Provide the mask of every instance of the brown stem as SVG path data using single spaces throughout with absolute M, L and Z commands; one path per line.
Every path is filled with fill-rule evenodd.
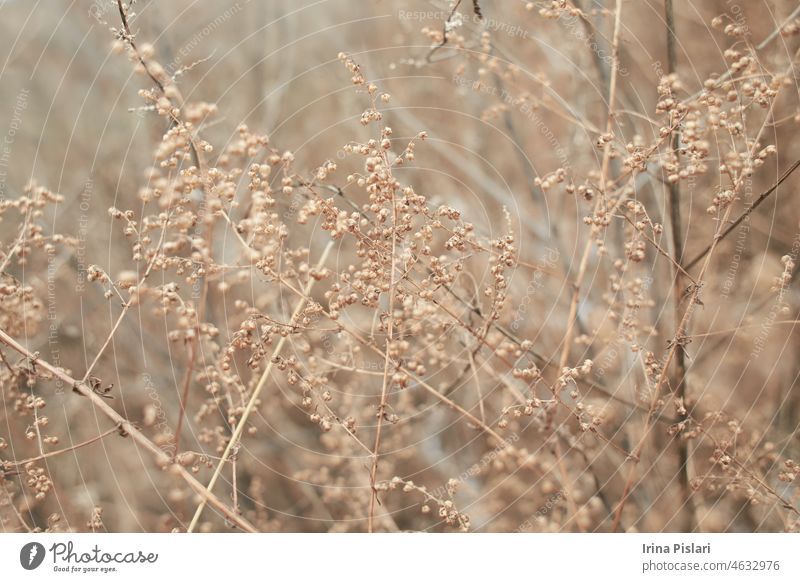
M 449 40 L 447 27 L 461 4 L 462 0 L 457 0 L 444 23 L 442 29 L 443 40 L 438 44 L 431 48 L 429 52 L 426 56 L 426 62 L 431 63 L 431 58 L 434 53 L 446 45 Z M 476 3 L 476 11 L 478 9 Z
M 244 531 L 254 533 L 258 531 L 254 526 L 235 512 L 209 491 L 184 468 L 180 465 L 172 462 L 171 457 L 152 441 L 148 438 L 133 424 L 114 410 L 102 397 L 94 392 L 91 387 L 84 382 L 75 379 L 62 370 L 39 358 L 37 354 L 33 354 L 0 328 L 0 342 L 32 361 L 38 366 L 72 387 L 75 391 L 88 398 L 96 409 L 114 422 L 116 429 L 124 436 L 129 436 L 138 444 L 150 452 L 154 457 L 158 466 L 169 467 L 170 471 L 181 477 L 203 500 L 204 504 L 209 504 Z
M 184 374 L 182 392 L 179 404 L 180 407 L 178 420 L 176 426 L 174 442 L 174 454 L 175 458 L 179 454 L 180 438 L 186 413 L 186 411 L 192 379 L 197 357 L 197 352 L 201 349 L 200 342 L 201 325 L 205 317 L 208 289 L 208 277 L 206 273 L 203 278 L 203 287 L 196 314 L 195 326 L 193 327 L 194 335 L 191 339 L 187 367 Z M 207 227 L 206 238 L 210 241 L 210 236 L 209 232 L 211 229 Z
M 800 159 L 792 164 L 789 169 L 785 171 L 777 181 L 757 198 L 751 206 L 750 206 L 719 235 L 720 240 L 725 238 L 738 227 L 741 222 L 746 218 L 776 190 L 800 165 Z M 692 268 L 710 252 L 712 245 L 708 245 L 705 249 L 684 266 L 687 270 Z
M 206 489 L 210 493 L 231 455 L 239 445 L 241 437 L 250 415 L 254 409 L 261 393 L 271 373 L 275 361 L 274 357 L 279 355 L 289 336 L 282 335 L 274 349 L 272 356 L 253 391 L 246 407 L 236 424 L 233 433 L 213 474 Z M 316 281 L 312 276 L 301 294 L 301 300 L 296 307 L 290 321 L 295 321 L 306 305 L 311 291 Z M 197 525 L 208 500 L 203 498 L 197 508 L 186 532 L 191 533 Z M 326 246 L 317 264 L 317 269 L 322 268 L 333 246 L 332 240 Z
M 19 461 L 10 461 L 3 464 L 4 468 L 17 467 L 23 466 L 29 463 L 38 461 L 53 457 L 65 453 L 90 445 L 115 432 L 119 432 L 119 426 L 116 426 L 100 434 L 87 440 L 72 446 L 39 455 L 39 456 L 26 459 Z
M 395 271 L 393 263 L 391 267 L 387 331 L 385 346 L 384 367 L 380 403 L 378 408 L 375 440 L 372 465 L 370 475 L 370 481 L 371 493 L 368 514 L 368 532 L 373 533 L 374 512 L 378 493 L 376 486 L 376 482 L 380 453 L 381 435 L 387 400 L 387 392 L 389 384 L 389 375 L 391 359 L 390 354 L 393 330 L 393 309 L 395 289 Z M 393 217 L 392 230 L 392 253 L 390 260 L 394 263 L 396 248 L 396 233 L 395 229 L 396 217 L 396 207 L 394 201 L 394 193 L 392 193 Z
M 559 361 L 559 370 L 567 365 L 577 322 L 578 307 L 581 289 L 587 270 L 590 253 L 594 241 L 591 235 L 584 248 L 576 278 L 572 286 L 572 292 L 563 347 Z M 614 27 L 612 39 L 612 70 L 609 82 L 608 105 L 608 111 L 606 123 L 606 134 L 612 134 L 615 116 L 615 106 L 618 82 L 620 33 L 621 29 L 621 0 L 616 0 Z M 611 158 L 612 141 L 605 144 L 600 176 L 600 186 L 601 194 L 595 206 L 595 212 L 606 204 L 607 196 L 606 192 Z M 623 197 L 619 198 L 612 211 L 621 203 Z
M 680 183 L 677 179 L 669 183 L 669 196 L 670 218 L 675 268 L 673 290 L 673 300 L 675 327 L 679 326 L 682 318 L 680 304 L 685 282 L 682 264 L 684 251 L 680 202 Z M 691 531 L 696 523 L 696 518 L 691 499 L 692 493 L 689 478 L 689 443 L 678 434 L 676 441 L 678 453 L 678 478 L 684 507 L 686 511 L 686 519 L 683 530 Z M 675 73 L 677 64 L 675 24 L 672 0 L 665 0 L 665 16 L 667 32 L 667 71 L 669 75 Z M 675 356 L 675 368 L 673 382 L 677 399 L 685 403 L 687 387 L 685 350 L 680 345 Z M 679 125 L 672 134 L 671 148 L 675 157 L 675 163 L 679 165 L 679 154 L 681 134 Z
M 653 389 L 649 414 L 646 419 L 643 434 L 634 448 L 630 456 L 631 464 L 627 477 L 622 496 L 617 506 L 611 531 L 616 531 L 620 524 L 624 507 L 634 487 L 634 477 L 641 452 L 652 429 L 653 420 L 658 417 L 657 408 L 662 388 L 666 382 L 668 371 L 677 351 L 682 350 L 685 337 L 695 308 L 699 303 L 699 294 L 713 254 L 724 236 L 722 226 L 728 222 L 733 209 L 732 202 L 725 210 L 716 229 L 699 274 L 697 278 L 698 283 L 693 288 L 688 300 L 688 305 L 677 327 L 676 333 L 663 363 L 662 370 Z M 773 100 L 770 106 L 765 119 L 748 152 L 748 156 L 751 160 L 755 153 L 755 149 L 773 113 L 776 100 Z M 744 175 L 734 179 L 733 190 L 735 197 L 744 183 Z

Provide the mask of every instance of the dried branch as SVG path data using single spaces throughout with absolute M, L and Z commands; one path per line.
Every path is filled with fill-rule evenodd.
M 130 436 L 138 444 L 151 453 L 159 467 L 167 467 L 169 471 L 181 477 L 195 493 L 201 497 L 204 505 L 208 503 L 234 524 L 246 532 L 257 532 L 256 528 L 230 508 L 192 476 L 184 467 L 174 462 L 163 450 L 147 437 L 132 423 L 118 413 L 100 396 L 94 392 L 90 386 L 83 381 L 76 380 L 62 370 L 43 360 L 20 344 L 0 328 L 0 342 L 27 358 L 43 369 L 72 387 L 75 391 L 88 398 L 96 409 L 115 423 L 115 429 L 125 436 Z

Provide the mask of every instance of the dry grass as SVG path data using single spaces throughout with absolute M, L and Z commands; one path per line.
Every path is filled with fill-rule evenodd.
M 796 192 L 800 10 L 791 1 L 726 2 L 650 1 L 432 2 L 323 2 L 96 2 L 89 8 L 7 2 L 2 7 L 4 145 L 0 157 L 0 383 L 0 523 L 3 531 L 638 531 L 796 531 L 800 529 L 797 257 L 800 247 Z

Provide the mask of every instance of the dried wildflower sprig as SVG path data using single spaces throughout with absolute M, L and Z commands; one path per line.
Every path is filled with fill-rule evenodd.
M 645 442 L 652 429 L 651 419 L 659 406 L 664 402 L 660 400 L 660 393 L 666 382 L 666 377 L 671 363 L 678 352 L 684 349 L 684 338 L 695 308 L 700 302 L 700 290 L 709 267 L 712 256 L 718 246 L 733 209 L 733 204 L 727 203 L 720 221 L 715 230 L 712 242 L 697 278 L 698 284 L 693 287 L 689 295 L 687 307 L 678 323 L 674 338 L 671 342 L 660 373 L 655 381 L 651 403 L 651 413 L 648 417 L 643 435 L 634 449 L 633 459 L 638 459 Z M 772 100 L 769 105 L 769 111 L 754 140 L 747 140 L 743 163 L 739 173 L 725 165 L 721 170 L 728 172 L 732 183 L 731 190 L 731 200 L 735 197 L 743 186 L 746 178 L 752 174 L 751 162 L 755 159 L 758 143 L 766 127 L 776 101 Z M 622 513 L 632 488 L 636 463 L 632 463 L 623 493 L 615 511 L 613 526 L 614 531 L 619 525 Z M 678 393 L 674 396 L 682 398 L 682 394 Z
M 170 131 L 185 134 L 188 138 L 190 147 L 196 166 L 202 169 L 202 160 L 200 150 L 191 134 L 191 130 L 180 117 L 180 110 L 172 105 L 171 100 L 176 100 L 179 108 L 182 103 L 182 98 L 174 82 L 168 88 L 165 83 L 169 77 L 161 65 L 148 59 L 152 56 L 152 47 L 148 45 L 142 49 L 136 44 L 135 37 L 131 30 L 128 19 L 128 8 L 122 0 L 116 0 L 119 15 L 122 25 L 122 30 L 112 29 L 118 39 L 127 45 L 130 49 L 133 57 L 142 69 L 158 88 L 160 96 L 156 97 L 146 92 L 142 93 L 144 97 L 149 97 L 158 113 L 169 117 L 174 125 Z
M 776 510 L 769 520 L 794 524 L 795 472 L 778 445 L 760 444 L 767 437 L 716 412 L 701 391 L 699 364 L 710 350 L 695 334 L 689 325 L 674 335 L 657 310 L 677 273 L 683 281 L 675 293 L 682 325 L 685 308 L 711 303 L 722 248 L 717 245 L 711 267 L 697 275 L 665 241 L 658 193 L 702 185 L 695 199 L 714 213 L 693 223 L 685 243 L 691 252 L 706 229 L 725 239 L 728 218 L 753 214 L 738 183 L 769 167 L 777 150 L 748 129 L 770 109 L 784 77 L 762 68 L 771 59 L 743 39 L 744 29 L 731 19 L 721 24 L 731 43 L 724 52 L 725 72 L 708 80 L 695 96 L 676 70 L 658 71 L 654 112 L 640 112 L 619 78 L 616 98 L 596 112 L 581 97 L 561 97 L 545 62 L 528 74 L 520 46 L 491 33 L 488 20 L 474 50 L 448 52 L 460 76 L 475 66 L 475 99 L 487 99 L 479 121 L 504 124 L 522 166 L 498 168 L 513 190 L 526 189 L 548 212 L 569 203 L 583 218 L 572 232 L 562 212 L 550 232 L 561 258 L 542 268 L 519 256 L 539 249 L 538 215 L 524 214 L 517 226 L 501 207 L 530 211 L 526 200 L 485 206 L 501 232 L 485 235 L 472 210 L 435 182 L 414 176 L 402 185 L 400 171 L 442 148 L 440 140 L 397 138 L 388 118 L 408 113 L 382 107 L 393 99 L 347 54 L 342 59 L 359 94 L 369 99 L 359 118 L 367 137 L 345 139 L 334 159 L 308 148 L 303 153 L 320 159 L 303 168 L 295 155 L 241 124 L 225 149 L 218 153 L 199 134 L 217 112 L 213 104 L 183 101 L 175 84 L 186 68 L 171 76 L 154 60 L 155 49 L 131 34 L 132 13 L 125 13 L 115 48 L 128 55 L 148 86 L 140 92 L 147 110 L 166 125 L 137 197 L 144 211 L 110 208 L 114 229 L 130 247 L 130 264 L 90 268 L 87 274 L 118 313 L 139 307 L 143 324 L 163 323 L 170 357 L 178 353 L 185 368 L 175 377 L 177 398 L 144 406 L 142 425 L 177 466 L 215 478 L 230 469 L 234 515 L 242 511 L 259 530 L 313 527 L 334 530 L 400 529 L 393 513 L 399 499 L 385 490 L 387 474 L 448 483 L 448 460 L 479 453 L 509 432 L 519 439 L 480 481 L 493 492 L 479 501 L 500 517 L 488 527 L 514 529 L 503 509 L 513 500 L 523 506 L 557 489 L 565 507 L 536 522 L 549 531 L 641 527 L 641 500 L 673 494 L 670 486 L 638 497 L 636 487 L 655 489 L 674 475 L 664 439 L 689 451 L 693 503 L 715 503 L 726 487 L 735 501 Z M 37 382 L 51 376 L 30 357 L 11 363 L 1 350 L 0 375 L 31 465 L 20 484 L 6 478 L 3 491 L 19 497 L 6 515 L 28 500 L 43 506 L 57 491 L 58 480 L 35 461 L 64 458 L 55 451 Z M 24 226 L 3 249 L 3 291 L 12 299 L 0 311 L 11 337 L 33 336 L 44 316 L 35 276 L 36 255 L 76 241 L 50 234 L 31 204 L 16 209 Z M 98 398 L 121 397 L 95 380 L 112 344 L 131 338 L 118 319 L 92 365 L 86 383 Z M 536 170 L 525 153 L 542 136 L 515 128 L 522 115 L 571 147 L 562 160 L 547 147 L 536 151 Z M 411 516 L 410 527 L 423 529 L 440 516 L 456 528 L 464 525 L 447 505 L 447 496 L 432 492 L 438 501 L 421 496 L 428 513 Z M 577 18 L 596 42 L 607 39 L 572 2 L 536 3 L 547 19 Z M 466 47 L 463 1 L 443 30 L 423 30 L 433 45 L 447 39 L 452 48 Z M 683 397 L 667 356 L 674 350 L 673 361 L 690 354 L 699 379 Z M 337 245 L 337 261 L 317 269 L 311 258 L 320 234 Z M 287 431 L 299 453 L 285 456 L 285 439 L 251 438 L 262 430 L 256 410 L 271 429 Z M 587 262 L 572 269 L 564 241 L 576 234 L 589 250 Z M 796 276 L 794 255 L 770 273 L 783 294 Z M 286 493 L 295 509 L 320 521 L 296 526 L 281 505 Z M 105 503 L 106 516 L 85 511 L 75 523 L 101 529 L 112 515 Z M 639 464 L 635 482 L 617 483 L 616 474 L 625 463 Z M 604 91 L 611 93 L 611 64 L 594 59 Z M 171 502 L 192 502 L 180 481 L 167 492 Z M 262 460 L 287 479 L 285 484 L 266 478 L 257 467 Z M 620 29 L 620 10 L 593 14 Z M 21 260 L 27 288 L 13 277 L 15 260 Z M 190 418 L 195 442 L 179 450 Z M 146 345 L 142 355 L 159 363 L 156 345 Z M 579 293 L 578 309 L 555 298 Z M 568 287 L 583 269 L 581 289 Z M 167 515 L 156 527 L 176 527 Z M 794 118 L 782 112 L 777 129 Z M 473 2 L 475 16 L 490 8 Z M 522 291 L 531 268 L 537 277 Z M 616 523 L 608 517 L 629 507 Z M 618 60 L 628 63 L 622 42 Z M 753 325 L 735 326 L 733 336 Z
M 452 479 L 448 481 L 447 489 L 451 499 L 443 499 L 430 493 L 426 487 L 415 484 L 412 480 L 405 480 L 395 475 L 391 480 L 375 484 L 377 490 L 389 492 L 402 486 L 402 491 L 407 493 L 414 492 L 422 494 L 424 501 L 419 510 L 424 514 L 430 514 L 432 504 L 437 508 L 436 515 L 447 524 L 462 531 L 469 531 L 470 525 L 470 517 L 457 509 L 452 499 L 458 484 L 456 480 Z
M 742 222 L 760 205 L 784 183 L 800 165 L 800 159 L 791 165 L 778 179 L 774 184 L 758 196 L 758 198 L 741 213 L 738 217 L 725 227 L 719 235 L 719 240 L 724 239 L 737 229 Z M 685 265 L 685 269 L 690 269 L 702 260 L 711 250 L 711 245 L 708 245 L 704 250 L 697 254 L 694 258 Z
M 233 432 L 214 473 L 206 489 L 211 492 L 226 462 L 235 448 L 239 446 L 241 437 L 246 426 L 248 418 L 254 409 L 260 394 L 270 376 L 274 360 L 271 359 L 258 381 L 241 416 L 237 421 Z M 294 311 L 291 320 L 294 321 L 306 306 L 305 299 L 313 288 L 316 279 L 312 278 L 308 283 L 304 291 L 303 296 Z M 186 531 L 191 533 L 195 528 L 209 499 L 204 498 L 200 502 Z M 330 241 L 326 246 L 317 264 L 317 269 L 321 268 L 325 263 L 334 243 Z M 287 338 L 283 335 L 274 348 L 273 356 L 279 356 Z
M 250 523 L 230 509 L 218 498 L 195 479 L 183 466 L 173 463 L 171 458 L 159 447 L 144 435 L 137 427 L 115 411 L 104 399 L 93 391 L 85 382 L 74 379 L 62 370 L 35 356 L 0 328 L 0 342 L 22 355 L 35 361 L 37 365 L 50 374 L 71 386 L 75 391 L 88 398 L 94 407 L 102 414 L 114 421 L 115 425 L 115 430 L 124 436 L 129 436 L 136 442 L 152 454 L 156 462 L 162 469 L 166 469 L 180 476 L 206 503 L 210 503 L 213 507 L 233 523 L 245 531 L 254 532 L 258 531 Z

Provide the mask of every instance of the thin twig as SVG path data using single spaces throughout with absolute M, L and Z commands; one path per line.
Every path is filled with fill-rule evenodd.
M 250 415 L 253 411 L 260 395 L 272 371 L 275 356 L 279 355 L 289 336 L 282 335 L 277 344 L 270 359 L 255 388 L 237 424 L 217 467 L 210 480 L 206 489 L 210 493 L 216 483 L 234 448 L 239 446 L 239 442 Z M 294 321 L 304 309 L 307 303 L 307 299 L 316 281 L 312 276 L 308 282 L 299 302 L 294 311 L 290 320 Z M 187 530 L 190 533 L 195 529 L 208 500 L 203 499 L 198 506 Z M 333 241 L 329 241 L 324 250 L 317 264 L 317 269 L 322 267 L 334 245 Z
M 668 350 L 661 372 L 654 387 L 650 407 L 650 413 L 646 418 L 643 434 L 634 448 L 630 457 L 631 464 L 621 498 L 617 506 L 611 531 L 616 531 L 619 526 L 623 510 L 634 487 L 634 478 L 637 465 L 642 450 L 652 429 L 653 418 L 657 417 L 656 410 L 660 397 L 661 390 L 666 382 L 668 371 L 677 351 L 684 349 L 683 345 L 691 318 L 696 306 L 700 303 L 699 295 L 714 252 L 722 238 L 722 225 L 726 224 L 733 209 L 733 202 L 726 208 L 716 230 L 697 279 L 698 284 L 693 287 L 688 300 L 688 304 Z M 751 160 L 755 153 L 755 149 L 772 115 L 777 99 L 777 95 L 773 100 L 766 115 L 765 120 L 747 153 Z M 734 179 L 733 190 L 735 196 L 744 184 L 744 176 Z
M 637 230 L 637 232 L 643 236 L 648 242 L 652 244 L 657 251 L 670 262 L 673 267 L 685 277 L 689 279 L 694 284 L 696 284 L 695 279 L 664 249 L 659 245 L 657 241 L 642 230 Z M 621 216 L 630 224 L 636 228 L 636 224 L 630 217 L 623 213 Z
M 719 241 L 725 238 L 738 227 L 741 222 L 745 219 L 775 191 L 800 165 L 800 159 L 792 164 L 774 184 L 764 192 L 736 219 L 719 235 Z M 693 267 L 709 253 L 713 244 L 708 246 L 687 264 L 684 266 L 687 270 Z
M 586 243 L 580 262 L 577 275 L 572 287 L 572 293 L 564 342 L 559 362 L 559 369 L 565 367 L 569 357 L 573 337 L 577 323 L 577 316 L 581 287 L 587 271 L 589 257 L 594 240 L 591 236 Z M 616 98 L 619 64 L 619 49 L 621 25 L 621 0 L 616 0 L 614 27 L 612 42 L 612 70 L 609 84 L 608 105 L 608 112 L 606 124 L 606 134 L 612 134 L 614 124 L 614 106 Z M 600 185 L 601 194 L 596 204 L 596 210 L 606 203 L 606 193 L 607 181 L 610 164 L 612 143 L 608 141 L 605 145 L 601 166 Z M 622 196 L 617 204 L 621 204 Z
M 460 5 L 463 0 L 458 0 L 453 7 L 443 25 L 442 32 L 442 41 L 438 44 L 432 47 L 426 57 L 426 62 L 431 63 L 431 58 L 434 54 L 437 51 L 446 45 L 449 41 L 448 32 L 448 26 Z
M 192 380 L 198 352 L 202 349 L 201 342 L 201 327 L 205 317 L 209 286 L 208 273 L 203 275 L 203 285 L 199 300 L 193 328 L 193 336 L 190 340 L 189 355 L 186 369 L 184 373 L 183 388 L 179 403 L 179 415 L 175 430 L 174 445 L 174 456 L 179 455 L 180 441 Z M 210 253 L 212 229 L 207 224 L 205 234 L 207 248 Z
M 81 381 L 85 383 L 88 379 L 101 357 L 104 353 L 120 326 L 125 316 L 134 303 L 132 300 L 123 303 L 122 309 L 109 334 L 88 367 Z M 163 244 L 169 221 L 169 215 L 167 215 L 163 225 L 158 243 L 156 247 L 156 251 L 151 259 L 148 263 L 144 273 L 136 285 L 136 289 L 140 289 L 149 276 L 159 255 L 160 250 Z
M 14 255 L 23 243 L 25 238 L 32 211 L 32 207 L 27 210 L 24 221 L 20 227 L 20 232 L 12 247 L 6 255 L 0 267 L 0 273 L 3 273 Z
M 675 269 L 673 283 L 673 308 L 676 330 L 681 321 L 680 303 L 684 285 L 684 276 L 685 270 L 682 266 L 684 252 L 681 211 L 680 181 L 676 179 L 669 183 L 669 199 L 670 217 Z M 686 524 L 683 531 L 692 531 L 697 521 L 691 498 L 692 492 L 689 479 L 689 442 L 679 436 L 676 440 L 678 452 L 678 479 L 683 499 L 683 505 L 686 509 Z M 672 0 L 665 0 L 666 41 L 667 49 L 667 72 L 670 76 L 676 72 L 677 64 L 675 23 Z M 675 362 L 674 384 L 676 396 L 681 402 L 685 401 L 687 389 L 687 373 L 685 349 L 680 348 L 676 351 Z M 681 164 L 679 159 L 681 136 L 680 124 L 673 131 L 671 139 L 671 148 L 677 165 Z M 692 281 L 696 288 L 696 282 Z
M 87 440 L 72 446 L 42 454 L 38 456 L 18 461 L 8 461 L 3 464 L 5 468 L 24 466 L 29 463 L 35 462 L 56 456 L 65 453 L 76 450 L 94 443 L 115 432 L 119 432 L 119 426 L 116 426 L 100 434 Z
M 386 411 L 390 364 L 391 360 L 390 353 L 393 336 L 394 305 L 396 288 L 395 273 L 395 261 L 397 242 L 397 209 L 393 187 L 391 193 L 392 217 L 392 243 L 390 261 L 390 287 L 389 291 L 387 333 L 385 343 L 384 367 L 380 401 L 377 416 L 376 430 L 372 465 L 370 473 L 370 482 L 371 492 L 368 513 L 368 532 L 373 533 L 375 505 L 378 495 L 376 482 L 380 452 L 381 437 L 383 422 Z
M 155 458 L 156 462 L 159 466 L 168 467 L 170 471 L 181 477 L 203 500 L 204 504 L 209 504 L 243 530 L 250 532 L 259 531 L 244 518 L 238 515 L 199 482 L 183 467 L 179 464 L 173 463 L 171 458 L 157 445 L 142 433 L 139 428 L 118 413 L 99 395 L 94 392 L 91 387 L 84 382 L 75 379 L 61 369 L 41 359 L 19 343 L 0 328 L 0 342 L 32 361 L 35 361 L 37 366 L 42 368 L 72 387 L 75 391 L 88 398 L 96 409 L 115 423 L 115 429 L 125 436 L 130 436 L 138 444 L 150 452 Z
M 117 6 L 123 28 L 123 40 L 129 45 L 140 65 L 141 65 L 148 76 L 158 88 L 162 95 L 166 97 L 166 89 L 164 84 L 152 70 L 150 66 L 139 50 L 132 32 L 129 25 L 127 9 L 124 5 L 122 0 L 117 0 Z M 192 158 L 197 168 L 203 173 L 203 159 L 191 133 L 187 131 Z M 174 115 L 170 111 L 171 128 L 179 125 L 186 126 L 180 118 Z M 180 106 L 182 100 L 179 93 L 176 91 L 172 95 L 177 96 Z

